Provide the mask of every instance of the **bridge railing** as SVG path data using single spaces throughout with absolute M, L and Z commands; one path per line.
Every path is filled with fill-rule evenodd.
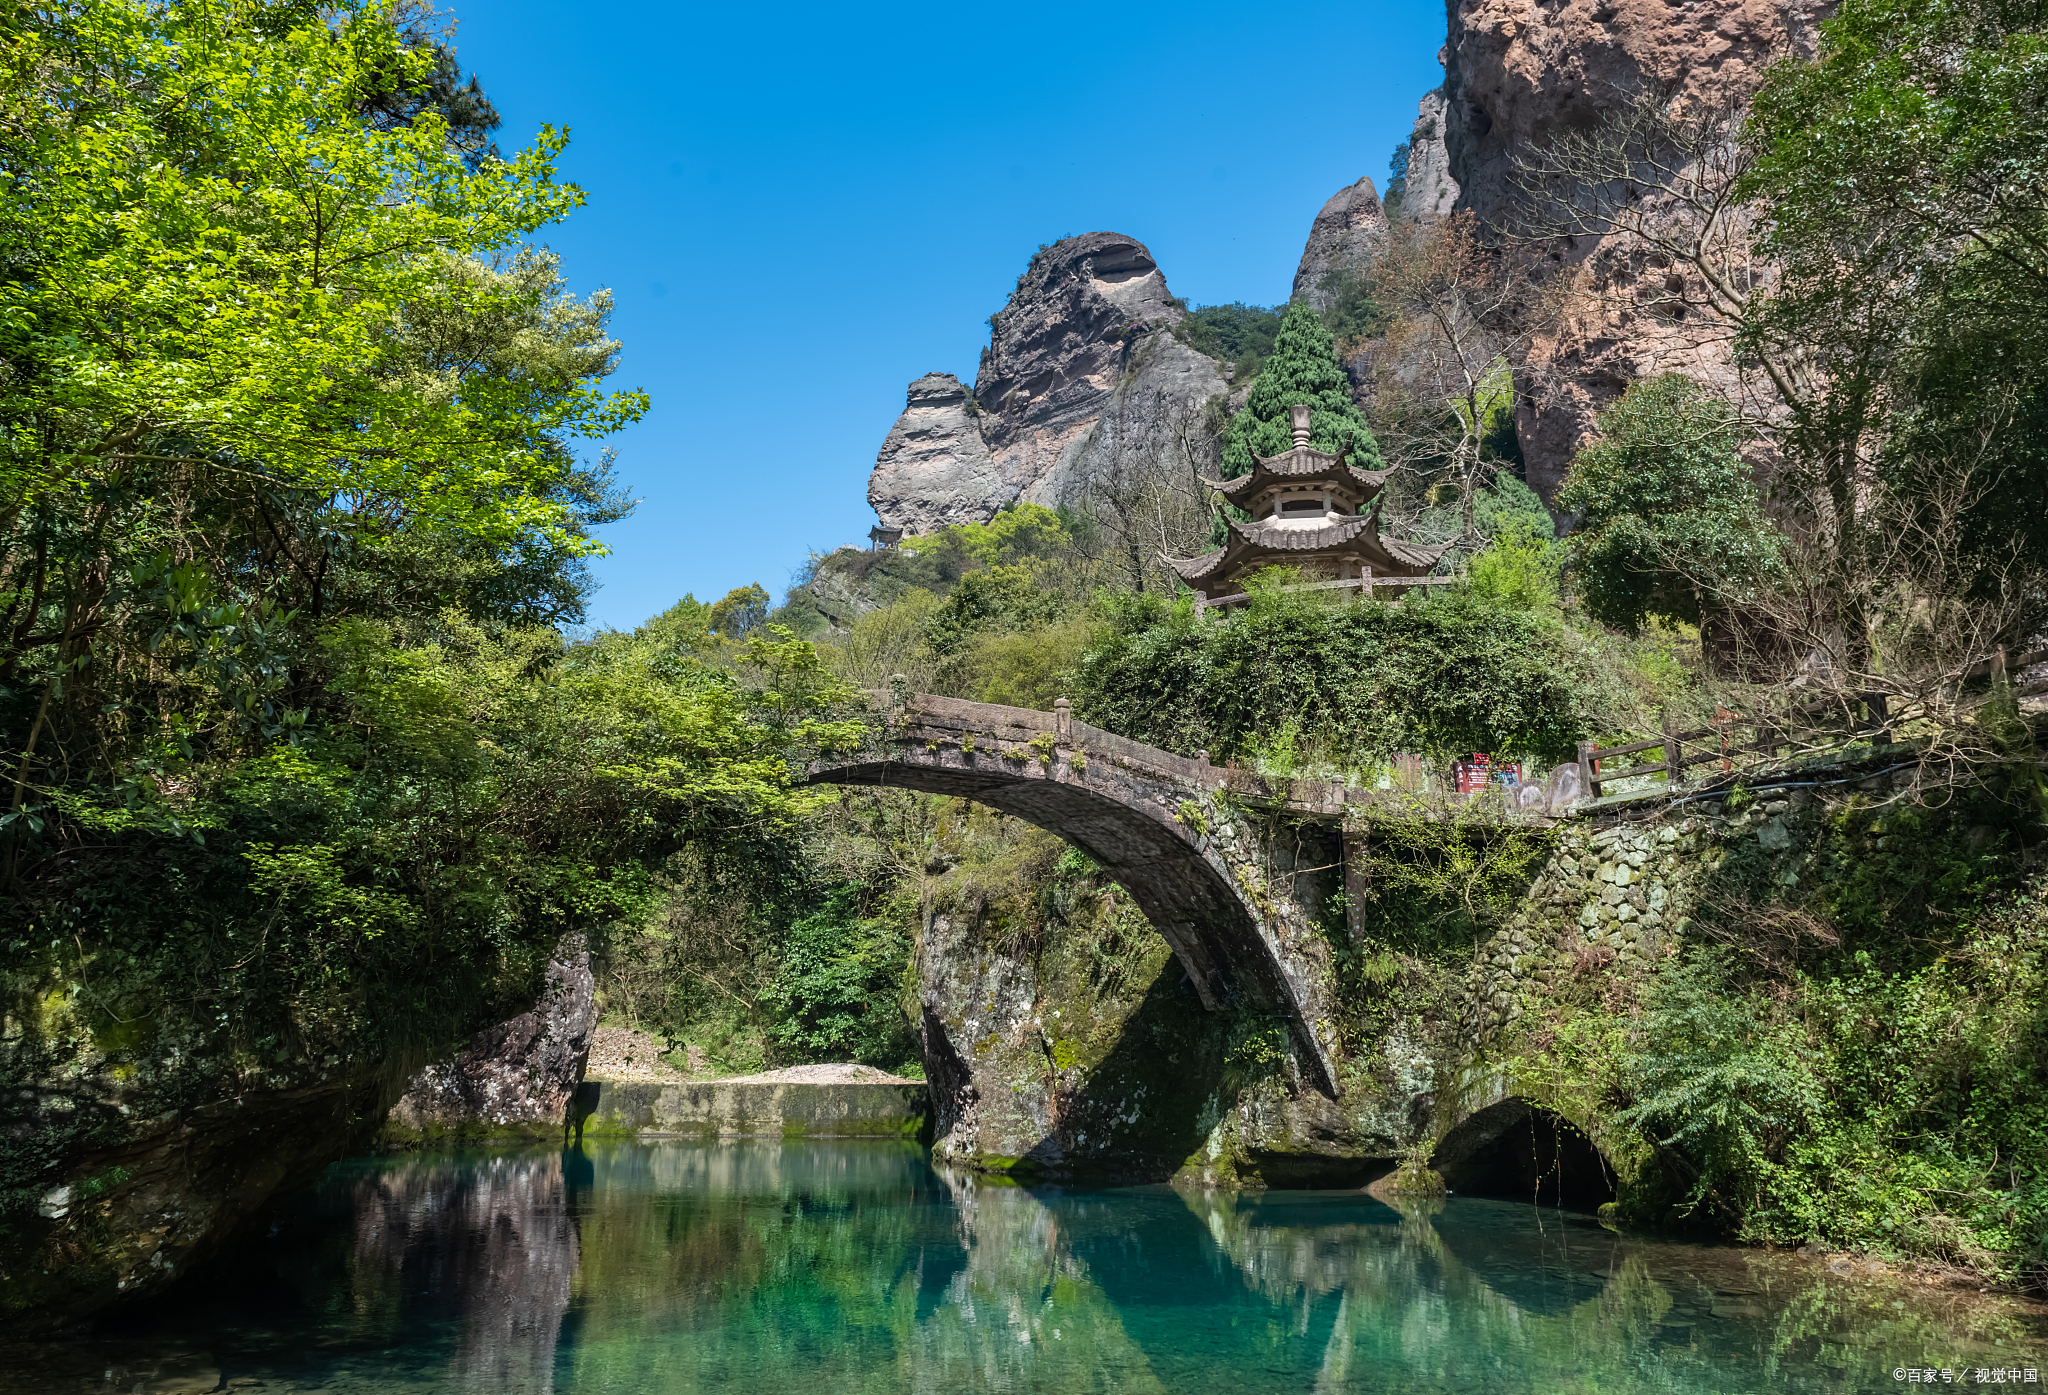
M 1351 811 L 1393 812 L 1405 817 L 1489 814 L 1508 819 L 1547 816 L 1548 809 L 1524 809 L 1498 788 L 1462 794 L 1450 789 L 1364 788 L 1335 781 L 1265 775 L 1245 767 L 1213 765 L 1206 752 L 1187 758 L 1072 718 L 1069 702 L 1060 698 L 1052 713 L 882 688 L 866 692 L 871 707 L 896 719 L 949 729 L 997 751 L 1037 750 L 1047 758 L 1059 746 L 1131 771 L 1202 789 L 1225 790 L 1242 802 L 1335 818 Z

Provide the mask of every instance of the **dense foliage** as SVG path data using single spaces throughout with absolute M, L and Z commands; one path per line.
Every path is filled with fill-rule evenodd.
M 1580 516 L 1571 544 L 1572 565 L 1587 612 L 1602 623 L 1633 631 L 1652 615 L 1697 625 L 1708 608 L 1737 601 L 1770 579 L 1779 567 L 1780 539 L 1764 515 L 1750 468 L 1736 451 L 1739 434 L 1730 414 L 1686 377 L 1667 375 L 1630 384 L 1620 402 L 1599 416 L 1599 437 L 1578 455 L 1557 497 L 1559 507 Z
M 1110 630 L 1075 671 L 1075 711 L 1090 722 L 1184 754 L 1207 748 L 1215 760 L 1248 753 L 1282 733 L 1320 748 L 1325 762 L 1338 768 L 1371 771 L 1396 753 L 1524 752 L 1553 761 L 1569 753 L 1590 724 L 1584 699 L 1571 680 L 1574 664 L 1556 631 L 1531 614 L 1460 594 L 1399 605 L 1331 606 L 1271 591 L 1220 620 L 1197 618 L 1191 606 L 1144 597 L 1120 598 L 1109 606 Z
M 0 154 L 8 178 L 0 390 L 0 714 L 11 759 L 0 839 L 7 1032 L 0 1075 L 11 1093 L 67 1078 L 65 1108 L 0 1144 L 0 1199 L 10 1242 L 21 1207 L 124 1122 L 295 1081 L 383 1082 L 485 1022 L 530 1003 L 548 955 L 567 932 L 593 937 L 657 903 L 659 868 L 691 840 L 789 827 L 804 805 L 790 786 L 791 755 L 853 736 L 827 719 L 844 690 L 806 643 L 723 639 L 689 618 L 569 645 L 554 624 L 581 619 L 591 527 L 624 512 L 605 463 L 583 463 L 576 444 L 632 419 L 640 398 L 600 390 L 618 347 L 604 335 L 608 301 L 566 298 L 553 260 L 519 245 L 581 198 L 552 177 L 557 135 L 507 159 L 463 138 L 430 99 L 440 91 L 470 134 L 489 123 L 446 77 L 446 54 L 372 4 L 110 3 L 17 15 L 0 39 L 6 78 Z
M 1192 307 L 1188 315 L 1174 325 L 1174 333 L 1192 347 L 1205 354 L 1236 365 L 1238 381 L 1248 381 L 1256 375 L 1262 362 L 1271 354 L 1282 323 L 1284 307 L 1263 307 L 1236 302 Z
M 1354 400 L 1349 380 L 1337 358 L 1335 344 L 1326 322 L 1304 302 L 1288 306 L 1270 356 L 1248 396 L 1245 408 L 1231 419 L 1224 441 L 1222 465 L 1226 479 L 1249 473 L 1257 456 L 1274 456 L 1292 448 L 1290 408 L 1305 403 L 1312 408 L 1310 444 L 1320 450 L 1347 453 L 1351 465 L 1366 470 L 1380 464 L 1379 446 Z
M 1637 1221 L 1731 1233 L 1756 1242 L 1866 1247 L 1884 1255 L 1926 1257 L 2038 1288 L 2048 1278 L 2048 1030 L 2039 1005 L 2048 954 L 2037 847 L 2044 829 L 2027 807 L 1996 788 L 1971 793 L 1940 809 L 1870 802 L 1862 795 L 1811 807 L 1806 877 L 1788 889 L 1754 836 L 1739 839 L 1709 874 L 1685 951 L 1659 970 L 1639 1003 L 1628 992 L 1563 1008 L 1523 1028 L 1586 1107 L 1650 1145 L 1644 1171 L 1623 1204 Z

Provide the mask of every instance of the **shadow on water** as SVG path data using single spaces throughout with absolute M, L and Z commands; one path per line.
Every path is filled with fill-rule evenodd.
M 890 1392 L 1643 1391 L 1845 1391 L 1887 1387 L 1900 1364 L 2044 1367 L 2048 1335 L 2043 1309 L 2010 1303 L 1943 1304 L 1905 1289 L 1738 1250 L 1660 1244 L 1613 1233 L 1572 1212 L 1463 1197 L 1391 1208 L 1357 1192 L 1180 1193 L 1162 1186 L 1063 1191 L 933 1168 L 921 1149 L 897 1142 L 751 1141 L 595 1143 L 582 1150 L 360 1160 L 335 1168 L 258 1237 L 184 1289 L 72 1349 L 5 1360 L 0 1391 L 107 1390 L 108 1351 L 179 1350 L 194 1379 L 336 1395 L 401 1392 Z

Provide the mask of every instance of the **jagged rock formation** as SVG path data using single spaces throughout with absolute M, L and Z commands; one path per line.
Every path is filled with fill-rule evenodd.
M 1293 281 L 1291 299 L 1307 301 L 1318 312 L 1326 311 L 1337 297 L 1334 282 L 1346 272 L 1353 272 L 1386 242 L 1389 222 L 1373 180 L 1363 177 L 1334 195 L 1322 206 L 1313 223 Z
M 1420 221 L 1448 216 L 1455 210 L 1461 190 L 1451 171 L 1449 150 L 1446 144 L 1446 98 L 1441 87 L 1425 95 L 1418 105 L 1418 117 L 1411 134 L 1409 156 L 1400 200 L 1389 216 L 1409 221 Z
M 1820 21 L 1833 11 L 1832 0 L 1709 0 L 1678 10 L 1661 0 L 1570 0 L 1541 6 L 1524 0 L 1467 0 L 1449 7 L 1443 125 L 1450 172 L 1459 188 L 1459 206 L 1498 226 L 1514 218 L 1511 162 L 1516 153 L 1538 149 L 1559 132 L 1590 129 L 1643 90 L 1706 107 L 1744 100 L 1756 90 L 1766 66 L 1780 58 L 1813 53 Z M 1614 400 L 1629 381 L 1669 370 L 1712 381 L 1733 377 L 1724 336 L 1705 339 L 1651 315 L 1597 308 L 1575 316 L 1528 356 L 1541 390 L 1518 401 L 1517 424 L 1532 486 L 1551 498 L 1577 449 L 1592 433 L 1594 414 Z M 1602 254 L 1602 240 L 1579 238 L 1566 254 L 1565 271 L 1576 275 Z
M 885 526 L 901 528 L 913 536 L 945 526 L 986 519 L 986 501 L 1003 495 L 1001 476 L 978 427 L 978 409 L 970 404 L 968 389 L 952 374 L 932 371 L 909 385 L 905 408 L 882 445 L 869 481 L 868 498 Z
M 530 1131 L 556 1132 L 567 1123 L 569 1106 L 583 1077 L 597 1019 L 592 968 L 584 936 L 567 935 L 550 959 L 543 996 L 534 1009 L 479 1033 L 457 1053 L 416 1073 L 387 1119 L 387 1138 L 429 1137 L 446 1133 L 483 1134 Z
M 1227 389 L 1220 365 L 1180 343 L 1167 332 L 1184 314 L 1145 245 L 1118 233 L 1094 232 L 1052 244 L 1035 255 L 1003 310 L 994 316 L 972 396 L 950 374 L 928 374 L 911 385 L 907 407 L 885 441 L 870 479 L 869 498 L 883 524 L 916 535 L 946 524 L 985 520 L 1016 499 L 1053 506 L 1075 503 L 1132 437 L 1131 414 L 1143 403 L 1146 422 L 1164 413 L 1199 416 L 1202 403 Z

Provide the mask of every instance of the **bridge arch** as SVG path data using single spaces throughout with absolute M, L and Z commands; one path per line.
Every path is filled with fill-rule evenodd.
M 1494 1087 L 1467 1101 L 1440 1136 L 1431 1162 L 1452 1190 L 1461 1194 L 1503 1197 L 1590 1210 L 1616 1198 L 1618 1179 L 1594 1132 L 1579 1121 L 1528 1096 L 1512 1092 L 1510 1083 L 1495 1076 L 1489 1083 Z
M 811 764 L 810 783 L 901 788 L 974 800 L 1054 833 L 1084 851 L 1128 891 L 1179 959 L 1207 1009 L 1245 998 L 1287 1019 L 1306 1073 L 1321 1092 L 1335 1098 L 1335 1077 L 1320 1026 L 1320 948 L 1312 919 L 1293 896 L 1293 876 L 1267 879 L 1259 849 L 1229 846 L 1244 841 L 1211 826 L 1203 811 L 1222 787 L 1242 798 L 1272 797 L 1272 791 L 1245 787 L 1247 778 L 1073 721 L 1062 703 L 1054 714 L 917 694 L 876 694 L 878 736 L 860 751 Z M 1292 798 L 1278 801 L 1286 811 L 1331 821 L 1327 837 L 1335 844 L 1342 793 L 1333 808 Z

